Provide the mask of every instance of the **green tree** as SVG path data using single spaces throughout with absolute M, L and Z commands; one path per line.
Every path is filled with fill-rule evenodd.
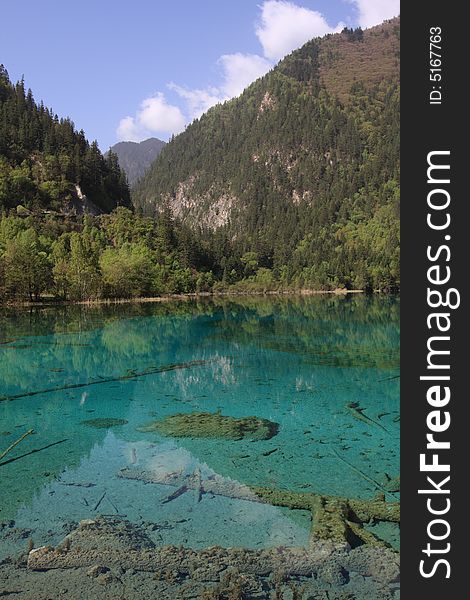
M 35 229 L 30 228 L 18 233 L 15 238 L 7 240 L 4 255 L 3 254 L 5 290 L 7 295 L 38 300 L 42 292 L 46 290 L 51 281 L 51 265 L 49 261 L 44 241 L 40 239 Z
M 70 261 L 67 275 L 71 298 L 79 300 L 98 298 L 101 292 L 102 281 L 98 263 L 99 259 L 99 255 L 97 249 L 90 236 L 84 233 L 81 234 L 73 232 L 70 237 Z
M 103 280 L 105 295 L 113 297 L 134 297 L 145 296 L 150 292 L 154 267 L 153 266 L 151 254 L 148 248 L 142 244 L 132 244 L 126 243 L 118 249 L 110 248 L 105 249 L 100 258 L 100 266 Z

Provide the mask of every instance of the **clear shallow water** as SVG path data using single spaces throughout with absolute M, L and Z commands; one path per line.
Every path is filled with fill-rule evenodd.
M 0 521 L 16 523 L 0 530 L 0 556 L 23 549 L 30 536 L 36 545 L 58 542 L 76 521 L 99 514 L 121 515 L 147 527 L 153 541 L 199 547 L 211 545 L 258 547 L 307 544 L 310 525 L 310 514 L 207 494 L 199 501 L 192 490 L 164 503 L 176 488 L 116 477 L 122 468 L 140 469 L 160 474 L 201 472 L 203 479 L 215 474 L 246 484 L 365 498 L 375 496 L 377 488 L 350 465 L 379 482 L 399 474 L 399 304 L 397 298 L 324 297 L 279 299 L 245 298 L 104 307 L 65 307 L 32 311 L 4 310 L 0 314 L 0 410 L 0 452 L 31 427 L 36 431 L 8 454 L 0 468 Z M 138 427 L 174 413 L 216 412 L 235 417 L 254 415 L 280 423 L 279 434 L 261 441 L 216 439 L 176 438 L 137 431 Z M 99 418 L 125 419 L 125 424 L 99 429 L 82 422 Z M 356 401 L 365 414 L 383 427 L 357 420 L 344 405 Z M 397 533 L 384 531 L 391 539 Z

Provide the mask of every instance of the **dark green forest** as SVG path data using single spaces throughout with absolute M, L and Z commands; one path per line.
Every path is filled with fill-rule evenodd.
M 242 96 L 214 107 L 169 142 L 130 195 L 126 178 L 113 152 L 103 157 L 96 142 L 90 144 L 70 119 L 61 119 L 34 99 L 22 80 L 13 86 L 4 67 L 0 71 L 0 297 L 7 300 L 52 298 L 64 300 L 150 296 L 174 293 L 232 291 L 250 292 L 340 288 L 391 291 L 399 289 L 399 23 L 397 19 L 366 31 L 357 30 L 310 41 L 245 90 Z
M 66 117 L 61 119 L 41 103 L 36 103 L 30 88 L 26 91 L 23 79 L 13 86 L 4 65 L 0 65 L 0 210 L 16 209 L 23 214 L 33 211 L 49 210 L 60 212 L 67 208 L 80 213 L 80 200 L 75 186 L 80 186 L 82 193 L 93 202 L 90 206 L 95 212 L 110 211 L 118 205 L 130 206 L 130 194 L 125 176 L 120 167 L 115 154 L 111 153 L 104 159 L 96 142 L 89 144 L 83 131 L 77 131 L 72 121 Z
M 211 109 L 166 146 L 134 191 L 134 205 L 145 214 L 154 215 L 167 203 L 176 215 L 201 235 L 211 240 L 216 260 L 226 272 L 238 271 L 240 261 L 253 266 L 245 272 L 268 269 L 273 277 L 284 285 L 320 288 L 341 286 L 358 288 L 393 289 L 399 284 L 399 22 L 395 19 L 365 32 L 346 30 L 341 34 L 313 40 L 281 61 L 271 72 L 247 88 L 241 96 Z M 241 259 L 250 253 L 249 261 Z M 262 278 L 270 276 L 263 270 Z

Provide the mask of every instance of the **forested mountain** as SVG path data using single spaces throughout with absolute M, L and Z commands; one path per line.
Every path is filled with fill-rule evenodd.
M 155 215 L 168 206 L 174 216 L 202 235 L 223 278 L 260 277 L 299 287 L 346 287 L 392 289 L 399 285 L 399 18 L 367 30 L 344 29 L 343 33 L 312 40 L 285 58 L 270 72 L 247 88 L 239 97 L 211 109 L 168 143 L 134 190 L 132 203 L 145 215 Z
M 131 208 L 126 178 L 113 151 L 103 158 L 96 143 L 89 144 L 69 119 L 60 119 L 26 92 L 22 81 L 12 86 L 3 67 L 0 72 L 0 300 L 21 299 L 37 300 L 47 296 L 62 300 L 148 296 L 171 293 L 352 288 L 394 290 L 399 287 L 399 19 L 395 19 L 369 30 L 351 30 L 311 41 L 281 61 L 271 72 L 248 87 L 241 96 L 211 109 L 168 143 L 136 186 Z
M 130 186 L 134 185 L 144 174 L 150 165 L 159 154 L 165 145 L 165 143 L 157 138 L 150 138 L 139 143 L 128 141 L 117 143 L 110 148 L 110 151 L 117 155 L 119 164 L 126 174 Z
M 88 212 L 95 214 L 112 211 L 117 205 L 130 205 L 129 190 L 125 175 L 119 166 L 117 156 L 112 152 L 104 159 L 96 142 L 88 143 L 83 131 L 77 131 L 69 118 L 60 118 L 41 103 L 35 102 L 31 90 L 26 91 L 23 80 L 15 85 L 11 83 L 6 69 L 0 64 L 0 211 L 18 207 L 18 213 L 38 212 L 46 210 L 69 214 Z

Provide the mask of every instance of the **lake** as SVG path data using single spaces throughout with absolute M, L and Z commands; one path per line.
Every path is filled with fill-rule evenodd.
M 176 300 L 158 303 L 0 309 L 0 453 L 31 428 L 35 430 L 0 461 L 0 558 L 24 550 L 29 538 L 37 545 L 58 543 L 80 520 L 101 514 L 118 516 L 145 527 L 156 544 L 175 544 L 198 548 L 214 545 L 256 548 L 307 545 L 311 513 L 252 502 L 240 497 L 182 488 L 178 484 L 187 474 L 200 481 L 227 482 L 249 492 L 251 486 L 369 499 L 399 474 L 399 298 L 356 295 L 344 297 L 322 295 L 307 297 L 250 297 Z M 268 435 L 251 434 L 241 427 L 231 436 L 231 424 L 251 415 L 274 424 Z M 154 426 L 168 416 L 193 415 L 183 436 Z M 395 525 L 377 524 L 374 532 L 397 548 L 399 534 Z M 196 422 L 203 413 L 216 418 L 211 436 L 198 437 Z M 386 495 L 390 501 L 400 498 L 396 490 Z M 231 417 L 227 432 L 222 417 Z

